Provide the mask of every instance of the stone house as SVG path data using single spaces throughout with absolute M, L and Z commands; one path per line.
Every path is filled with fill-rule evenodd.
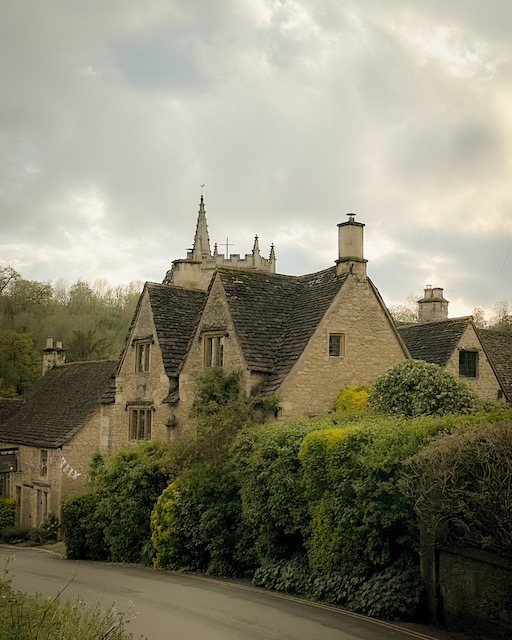
M 45 374 L 23 401 L 17 410 L 10 413 L 0 424 L 0 473 L 3 495 L 10 495 L 17 500 L 17 519 L 20 524 L 37 527 L 50 512 L 60 517 L 60 508 L 63 501 L 75 495 L 83 494 L 86 489 L 88 468 L 93 455 L 108 438 L 108 420 L 103 416 L 102 399 L 107 403 L 112 386 L 116 363 L 112 361 L 64 363 L 64 351 L 60 342 L 53 346 L 53 339 L 49 338 L 45 351 L 43 369 Z
M 363 224 L 356 222 L 352 213 L 348 221 L 338 225 L 338 258 L 333 267 L 300 277 L 275 274 L 275 254 L 272 246 L 269 261 L 260 257 L 257 237 L 252 252 L 242 259 L 237 255 L 224 258 L 215 250 L 211 255 L 203 198 L 201 200 L 194 244 L 184 260 L 175 261 L 162 284 L 147 283 L 142 294 L 117 371 L 115 404 L 109 408 L 113 426 L 113 446 L 150 438 L 174 439 L 191 427 L 189 416 L 198 376 L 210 366 L 241 372 L 246 393 L 274 394 L 278 399 L 282 418 L 316 414 L 331 409 L 341 387 L 354 384 L 369 384 L 389 367 L 408 357 L 408 352 L 376 288 L 367 276 L 363 248 Z
M 398 330 L 412 357 L 445 367 L 456 376 L 465 381 L 474 392 L 483 398 L 504 403 L 512 401 L 512 336 L 477 328 L 471 316 L 455 318 L 448 318 L 448 302 L 444 297 L 442 288 L 427 287 L 424 292 L 424 297 L 418 301 L 418 324 L 398 326 Z

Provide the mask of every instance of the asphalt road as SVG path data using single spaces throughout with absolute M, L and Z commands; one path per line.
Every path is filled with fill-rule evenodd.
M 78 597 L 93 606 L 99 603 L 107 607 L 113 603 L 122 611 L 131 610 L 135 616 L 128 626 L 135 638 L 145 637 L 149 640 L 419 640 L 429 640 L 429 636 L 412 631 L 405 631 L 393 625 L 346 613 L 327 606 L 306 603 L 283 595 L 270 593 L 247 585 L 200 577 L 159 572 L 149 568 L 66 560 L 55 554 L 38 549 L 2 547 L 0 549 L 0 567 L 4 566 L 7 559 L 14 556 L 8 565 L 14 589 L 31 593 L 39 592 L 45 596 L 54 596 L 65 587 L 62 598 L 74 599 Z

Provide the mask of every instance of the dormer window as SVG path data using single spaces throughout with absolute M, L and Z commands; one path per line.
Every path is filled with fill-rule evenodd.
M 135 371 L 139 373 L 144 373 L 149 371 L 150 367 L 150 356 L 152 339 L 147 337 L 146 339 L 134 340 L 133 344 L 135 348 Z
M 204 363 L 205 367 L 223 367 L 224 347 L 224 333 L 220 333 L 216 334 L 206 334 L 204 337 Z
M 465 377 L 471 377 L 475 378 L 478 374 L 478 352 L 474 351 L 459 350 L 459 375 Z

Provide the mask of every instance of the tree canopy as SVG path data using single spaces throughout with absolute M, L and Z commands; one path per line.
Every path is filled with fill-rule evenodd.
M 16 270 L 9 266 L 0 266 L 0 395 L 9 396 L 23 394 L 41 375 L 41 351 L 49 335 L 63 342 L 68 362 L 83 360 L 115 358 L 119 357 L 141 288 L 141 283 L 133 282 L 127 285 L 113 286 L 103 279 L 90 283 L 84 280 L 68 285 L 62 280 L 55 283 L 24 279 Z

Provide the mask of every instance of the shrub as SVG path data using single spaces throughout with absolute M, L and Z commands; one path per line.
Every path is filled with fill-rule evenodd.
M 241 508 L 237 485 L 228 468 L 210 465 L 195 468 L 184 473 L 166 488 L 156 503 L 151 518 L 152 541 L 155 551 L 155 566 L 192 571 L 198 571 L 216 575 L 233 575 L 241 573 L 243 569 L 237 559 L 237 536 L 240 530 Z
M 15 525 L 8 527 L 4 528 L 1 532 L 1 536 L 2 540 L 6 543 L 11 543 L 29 540 L 32 532 L 32 528 L 28 526 L 22 525 Z
M 46 544 L 51 542 L 55 542 L 58 540 L 60 523 L 55 514 L 50 513 L 41 523 L 39 527 L 32 530 L 30 537 L 31 541 L 35 544 Z
M 401 482 L 401 488 L 414 503 L 419 520 L 432 533 L 437 544 L 469 546 L 492 551 L 512 559 L 512 420 L 493 423 L 481 423 L 470 428 L 440 435 L 407 462 L 406 473 Z
M 16 506 L 16 502 L 14 498 L 10 497 L 0 497 L 0 530 L 1 530 L 7 527 L 11 527 L 15 524 Z
M 256 552 L 260 563 L 289 559 L 295 555 L 304 553 L 304 538 L 307 533 L 309 517 L 302 481 L 302 471 L 298 456 L 299 448 L 305 434 L 314 429 L 318 429 L 325 423 L 321 420 L 305 420 L 285 424 L 275 423 L 248 429 L 240 434 L 233 447 L 233 462 L 235 475 L 240 486 L 243 522 L 252 533 Z M 329 418 L 324 418 L 326 427 L 330 425 Z
M 169 448 L 164 444 L 156 442 L 148 442 L 135 447 L 128 446 L 117 451 L 106 459 L 102 465 L 97 465 L 93 485 L 96 505 L 94 518 L 102 525 L 106 547 L 110 559 L 117 562 L 140 562 L 145 545 L 150 537 L 150 515 L 156 501 L 169 482 L 168 461 Z
M 356 386 L 351 386 L 341 389 L 334 404 L 334 411 L 353 412 L 361 412 L 366 406 L 369 393 L 369 388 L 361 385 Z
M 227 459 L 229 449 L 237 434 L 245 427 L 263 422 L 276 413 L 277 401 L 273 398 L 264 398 L 257 396 L 246 396 L 241 384 L 241 374 L 237 372 L 226 373 L 220 368 L 209 368 L 197 381 L 197 390 L 191 415 L 196 425 L 196 435 L 185 439 L 182 445 L 178 443 L 175 448 L 180 460 L 175 470 L 179 472 L 196 464 L 222 463 Z
M 377 379 L 369 396 L 369 406 L 378 412 L 402 415 L 410 417 L 426 414 L 466 414 L 474 411 L 480 406 L 476 397 L 466 384 L 458 380 L 449 372 L 441 366 L 418 360 L 407 360 L 394 366 Z
M 107 560 L 109 556 L 104 537 L 104 524 L 100 522 L 97 514 L 98 496 L 94 493 L 68 499 L 62 506 L 62 526 L 68 559 L 97 560 Z

